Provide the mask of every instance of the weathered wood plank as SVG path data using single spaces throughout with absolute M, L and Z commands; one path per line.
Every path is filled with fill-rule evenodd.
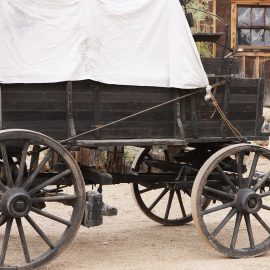
M 111 140 L 77 140 L 77 144 L 80 146 L 87 147 L 108 146 L 139 146 L 160 145 L 186 145 L 186 141 L 184 140 L 173 139 L 169 138 L 165 139 L 131 139 Z

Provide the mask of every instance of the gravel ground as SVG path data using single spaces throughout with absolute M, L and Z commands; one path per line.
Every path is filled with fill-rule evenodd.
M 129 184 L 104 187 L 103 196 L 105 203 L 118 208 L 118 215 L 114 217 L 104 217 L 104 225 L 88 229 L 81 227 L 75 239 L 66 251 L 55 260 L 45 267 L 46 270 L 54 269 L 59 270 L 73 270 L 77 269 L 110 270 L 134 270 L 145 269 L 149 270 L 170 269 L 211 269 L 216 270 L 253 269 L 269 269 L 270 252 L 267 253 L 260 257 L 249 259 L 230 259 L 217 252 L 203 242 L 196 231 L 192 222 L 189 224 L 179 227 L 166 227 L 155 223 L 149 219 L 140 211 L 135 202 Z M 35 220 L 51 239 L 55 240 L 63 230 L 63 227 L 54 222 L 40 216 L 34 216 Z M 39 242 L 32 228 L 26 224 L 25 230 L 31 255 L 38 254 L 39 249 L 44 248 L 44 242 Z M 18 236 L 17 227 L 13 226 L 13 232 L 9 244 L 8 256 L 12 262 L 22 255 L 21 245 L 15 241 Z M 53 208 L 54 214 L 65 218 L 62 205 L 57 204 L 57 207 Z M 238 235 L 241 242 L 247 237 L 246 229 L 243 224 Z M 258 223 L 253 228 L 256 235 L 263 236 L 264 231 Z M 214 227 L 218 222 L 215 217 L 221 218 L 222 212 L 219 215 L 209 216 L 209 221 Z M 262 158 L 261 163 L 261 168 L 269 170 L 269 162 Z M 229 241 L 227 228 L 220 236 L 222 240 Z M 270 224 L 269 210 L 263 216 L 268 224 Z M 190 198 L 186 195 L 184 203 L 190 206 Z M 230 227 L 234 226 L 234 220 L 232 220 Z M 179 211 L 179 205 L 174 211 Z M 168 203 L 165 199 L 163 203 Z M 270 205 L 270 200 L 266 205 Z M 4 225 L 0 229 L 5 229 Z
M 82 227 L 78 233 L 76 238 L 70 247 L 57 259 L 46 267 L 46 269 L 70 270 L 79 269 L 93 269 L 97 270 L 114 269 L 116 270 L 127 269 L 207 269 L 220 270 L 224 269 L 228 270 L 239 269 L 270 269 L 269 262 L 270 252 L 261 257 L 249 259 L 229 259 L 216 252 L 202 241 L 195 230 L 193 223 L 179 227 L 166 227 L 156 224 L 147 218 L 138 208 L 133 198 L 129 185 L 118 185 L 120 186 L 109 187 L 104 190 L 105 201 L 117 207 L 119 211 L 118 216 L 105 218 L 103 225 L 95 228 L 87 229 Z

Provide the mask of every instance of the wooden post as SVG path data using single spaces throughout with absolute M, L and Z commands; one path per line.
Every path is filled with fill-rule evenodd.
M 213 14 L 215 14 L 216 16 L 217 12 L 217 5 L 216 0 L 213 0 L 213 4 L 211 5 L 213 5 L 212 9 L 214 10 L 212 10 Z M 216 18 L 213 18 L 213 32 L 216 33 L 217 29 Z M 213 57 L 216 57 L 217 50 L 217 46 L 215 42 L 213 45 Z
M 236 31 L 237 27 L 237 6 L 234 2 L 231 6 L 231 47 L 235 49 L 236 49 L 237 45 L 237 35 Z

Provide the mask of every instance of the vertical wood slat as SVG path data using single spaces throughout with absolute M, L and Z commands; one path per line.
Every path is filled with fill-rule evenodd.
M 245 78 L 246 76 L 246 58 L 244 55 L 242 58 L 242 77 Z
M 179 117 L 178 114 L 179 114 L 180 116 L 180 112 L 178 113 L 178 107 L 177 103 L 179 102 L 174 102 L 173 107 L 174 107 L 173 111 L 174 110 L 174 136 L 176 138 L 178 138 L 180 134 L 179 135 L 179 131 L 177 123 L 177 118 Z M 179 96 L 179 91 L 176 89 L 174 89 L 174 98 L 180 97 Z
M 213 4 L 212 8 L 213 14 L 217 14 L 217 5 L 216 0 L 213 0 Z M 213 32 L 216 33 L 217 29 L 217 25 L 216 20 L 217 19 L 213 18 Z M 216 57 L 217 50 L 217 46 L 215 42 L 213 45 L 213 57 Z
M 174 130 L 174 136 L 175 138 L 184 139 L 185 135 L 184 132 L 184 128 L 182 123 L 181 114 L 181 103 L 179 99 L 178 101 L 174 102 L 174 123 L 175 121 Z M 174 98 L 176 98 L 180 97 L 180 91 L 177 89 L 175 89 L 174 92 Z
M 94 123 L 95 127 L 98 127 L 100 125 L 101 117 L 100 100 L 100 90 L 98 86 L 94 86 L 93 90 L 94 98 Z M 95 134 L 95 139 L 100 139 L 101 137 L 101 133 L 100 131 L 96 131 Z
M 264 87 L 264 81 L 263 79 L 259 79 L 257 95 L 257 103 L 256 116 L 255 127 L 255 131 L 254 129 L 255 136 L 259 136 L 260 134 L 261 127 L 263 122 L 263 105 Z
M 264 90 L 265 94 L 264 101 L 264 106 L 269 107 L 270 107 L 270 59 L 267 61 L 265 61 L 263 71 L 263 76 L 265 84 Z
M 237 27 L 237 6 L 234 2 L 234 4 L 231 4 L 231 47 L 235 49 L 236 49 L 237 45 L 237 35 L 236 31 Z
M 254 74 L 254 78 L 260 78 L 260 58 L 261 57 L 257 56 L 255 58 L 255 64 L 254 69 L 255 67 Z
M 194 138 L 198 138 L 199 134 L 198 133 L 198 121 L 196 111 L 196 105 L 194 96 L 191 96 L 190 101 L 191 114 L 192 118 L 191 120 L 192 122 L 192 126 L 193 134 Z
M 72 137 L 76 135 L 76 131 L 75 126 L 73 112 L 73 95 L 72 82 L 70 81 L 69 80 L 66 84 L 66 100 L 67 118 L 67 135 L 68 137 Z
M 223 103 L 223 111 L 226 117 L 228 118 L 229 111 L 230 95 L 230 90 L 231 88 L 230 81 L 231 83 L 230 79 L 227 79 L 226 81 L 224 94 Z M 221 121 L 221 137 L 225 138 L 226 136 L 227 130 L 226 125 L 224 121 Z

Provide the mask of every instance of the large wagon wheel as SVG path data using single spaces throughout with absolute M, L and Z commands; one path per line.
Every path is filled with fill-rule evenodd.
M 25 130 L 4 130 L 0 132 L 1 173 L 0 177 L 0 227 L 0 269 L 36 269 L 46 264 L 60 254 L 68 245 L 74 237 L 81 224 L 82 217 L 84 212 L 85 195 L 83 178 L 78 166 L 73 158 L 65 148 L 52 139 L 39 133 Z M 63 165 L 61 171 L 56 171 L 44 172 L 43 168 L 50 160 L 55 153 L 60 157 Z M 45 154 L 42 158 L 38 158 L 38 153 L 45 148 L 47 149 Z
M 242 257 L 251 257 L 260 255 L 270 248 L 270 229 L 269 225 L 270 217 L 270 193 L 269 189 L 270 183 L 270 151 L 261 147 L 243 144 L 226 147 L 220 150 L 207 160 L 200 170 L 195 181 L 192 192 L 192 213 L 195 225 L 200 234 L 205 241 L 220 252 L 228 256 L 237 258 Z M 201 201 L 202 195 L 212 198 L 216 203 L 203 210 L 201 206 Z
M 161 184 L 141 184 L 133 183 L 132 186 L 133 193 L 136 201 L 139 207 L 143 212 L 146 216 L 158 223 L 169 226 L 174 226 L 183 225 L 193 220 L 192 219 L 190 208 L 190 192 L 181 190 L 176 184 L 163 183 Z M 152 168 L 147 165 L 147 160 L 154 159 L 151 148 L 145 148 L 140 151 L 137 156 L 133 163 L 132 167 L 133 171 L 138 172 L 152 172 Z M 166 152 L 163 153 L 166 160 Z M 167 159 L 168 162 L 168 156 Z

